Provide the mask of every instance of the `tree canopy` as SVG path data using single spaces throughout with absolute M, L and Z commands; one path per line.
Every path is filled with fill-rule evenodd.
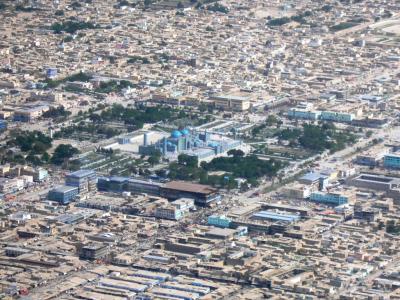
M 34 154 L 42 154 L 48 150 L 52 145 L 52 140 L 50 137 L 46 136 L 41 132 L 37 131 L 27 132 L 29 131 L 25 131 L 19 133 L 12 139 L 7 143 L 10 145 L 16 146 L 20 148 L 24 152 L 31 152 Z
M 54 32 L 55 33 L 60 33 L 63 31 L 72 34 L 79 30 L 88 29 L 94 29 L 98 27 L 94 24 L 90 22 L 80 22 L 71 20 L 61 23 L 56 23 L 52 24 L 51 28 Z
M 78 154 L 79 150 L 69 144 L 61 144 L 57 146 L 51 159 L 51 162 L 56 165 L 61 165 L 76 154 Z
M 329 150 L 333 152 L 343 149 L 347 144 L 351 144 L 355 142 L 355 137 L 352 133 L 345 131 L 338 131 L 332 123 L 325 123 L 321 125 L 304 124 L 302 129 L 294 128 L 296 129 L 283 129 L 275 135 L 281 140 L 287 140 L 295 144 L 296 143 L 304 148 L 317 152 L 321 152 L 325 150 Z
M 231 157 L 220 157 L 214 158 L 210 163 L 202 162 L 198 168 L 198 161 L 196 157 L 183 154 L 178 155 L 178 162 L 174 162 L 170 164 L 168 177 L 172 179 L 199 181 L 200 183 L 214 185 L 223 187 L 232 188 L 237 185 L 236 179 L 241 178 L 246 179 L 248 183 L 254 186 L 258 184 L 258 179 L 264 176 L 272 177 L 277 175 L 278 171 L 286 165 L 282 162 L 271 159 L 272 160 L 262 160 L 253 155 L 247 156 L 240 150 L 231 150 L 229 154 Z M 222 171 L 225 175 L 210 175 L 210 173 L 215 171 Z

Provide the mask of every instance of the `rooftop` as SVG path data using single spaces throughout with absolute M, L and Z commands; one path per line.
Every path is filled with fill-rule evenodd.
M 188 192 L 190 192 L 202 194 L 209 194 L 217 192 L 217 189 L 214 188 L 210 186 L 206 185 L 199 184 L 180 181 L 172 181 L 165 184 L 164 187 L 168 189 L 178 190 Z
M 67 175 L 68 177 L 83 178 L 88 176 L 95 175 L 95 171 L 91 170 L 80 170 L 70 173 Z
M 61 193 L 65 193 L 71 191 L 79 189 L 77 187 L 67 186 L 58 186 L 51 190 L 51 192 Z

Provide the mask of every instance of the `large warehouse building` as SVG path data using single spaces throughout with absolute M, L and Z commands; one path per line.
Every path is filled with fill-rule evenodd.
M 174 181 L 163 183 L 127 178 L 129 177 L 100 177 L 98 181 L 98 189 L 101 191 L 116 192 L 120 193 L 121 192 L 128 191 L 134 193 L 145 193 L 151 195 L 164 197 L 170 200 L 175 200 L 181 198 L 189 198 L 194 199 L 196 205 L 201 206 L 208 206 L 213 202 L 221 199 L 221 195 L 219 194 L 217 189 L 207 185 L 178 181 Z

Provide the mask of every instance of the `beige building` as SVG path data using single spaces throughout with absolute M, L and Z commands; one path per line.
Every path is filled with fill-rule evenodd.
M 34 106 L 27 108 L 22 108 L 14 111 L 14 120 L 17 121 L 28 122 L 32 121 L 41 117 L 43 113 L 49 110 L 49 106 L 45 105 L 37 105 L 39 106 Z
M 226 95 L 217 95 L 210 98 L 214 101 L 214 103 L 216 108 L 219 109 L 230 111 L 247 111 L 250 107 L 250 101 L 249 97 L 244 96 Z

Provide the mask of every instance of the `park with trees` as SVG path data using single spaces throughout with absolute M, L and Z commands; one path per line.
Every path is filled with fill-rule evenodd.
M 177 162 L 172 162 L 169 166 L 167 176 L 171 179 L 195 181 L 202 183 L 224 188 L 232 189 L 237 187 L 237 179 L 245 179 L 250 186 L 258 186 L 259 180 L 264 177 L 271 178 L 275 177 L 278 173 L 286 164 L 278 160 L 271 159 L 267 160 L 263 160 L 254 155 L 250 155 L 246 156 L 241 150 L 230 150 L 227 157 L 219 157 L 215 158 L 209 162 L 201 162 L 200 166 L 197 158 L 193 156 L 189 156 L 185 154 L 179 154 Z M 215 172 L 224 174 L 221 175 L 214 175 Z
M 60 166 L 69 161 L 70 158 L 79 153 L 78 149 L 70 145 L 60 144 L 55 149 L 52 156 L 48 153 L 52 147 L 52 139 L 41 132 L 37 131 L 19 131 L 17 132 L 13 132 L 10 139 L 5 147 L 0 148 L 0 159 L 2 164 L 6 163 L 17 164 L 29 164 L 35 166 L 50 164 L 49 163 Z

